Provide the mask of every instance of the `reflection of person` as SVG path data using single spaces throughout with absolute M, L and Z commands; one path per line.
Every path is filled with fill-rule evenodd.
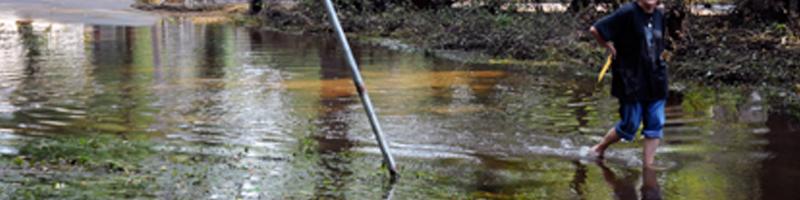
M 604 180 L 611 188 L 618 199 L 638 199 L 635 190 L 635 179 L 631 179 L 626 177 L 621 179 L 608 167 L 601 161 L 596 163 L 602 171 Z M 646 200 L 658 200 L 662 199 L 660 188 L 657 181 L 657 172 L 650 168 L 644 167 L 642 173 L 642 185 L 640 189 L 641 195 L 641 199 Z
M 641 188 L 642 200 L 658 200 L 662 199 L 660 188 L 657 181 L 657 175 L 656 171 L 650 168 L 644 167 L 642 173 L 643 183 Z
M 635 187 L 633 181 L 635 180 L 627 179 L 629 180 L 619 179 L 615 173 L 602 162 L 597 162 L 597 166 L 598 165 L 602 171 L 604 179 L 609 186 L 610 186 L 613 191 L 615 196 L 619 199 L 637 199 L 636 196 Z
M 621 139 L 632 141 L 640 126 L 640 122 L 644 124 L 643 134 L 645 138 L 644 145 L 644 167 L 652 167 L 656 149 L 663 134 L 663 127 L 665 120 L 664 108 L 667 95 L 667 79 L 665 62 L 658 56 L 664 51 L 664 16 L 662 12 L 656 9 L 659 0 L 637 0 L 622 6 L 611 14 L 599 20 L 589 30 L 601 44 L 606 47 L 613 56 L 612 71 L 613 76 L 611 94 L 618 98 L 620 105 L 619 112 L 621 120 L 612 128 L 608 131 L 602 142 L 591 148 L 601 159 L 607 147 Z

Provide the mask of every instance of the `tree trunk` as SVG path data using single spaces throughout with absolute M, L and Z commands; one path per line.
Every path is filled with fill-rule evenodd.
M 435 9 L 446 8 L 452 6 L 455 2 L 455 0 L 411 0 L 411 3 L 416 7 L 422 9 Z
M 571 0 L 569 5 L 568 10 L 572 12 L 578 12 L 589 6 L 591 0 Z
M 682 40 L 683 42 L 685 38 L 686 29 L 685 22 L 688 16 L 690 15 L 688 7 L 692 4 L 692 0 L 674 0 L 665 2 L 665 11 L 664 9 L 665 17 L 665 23 L 667 36 L 667 49 L 672 50 L 679 49 L 680 43 Z
M 249 0 L 250 4 L 250 14 L 257 14 L 262 10 L 263 6 L 263 1 L 261 0 Z
M 610 10 L 614 10 L 619 7 L 619 5 L 623 2 L 627 2 L 624 0 L 571 0 L 569 5 L 568 10 L 572 12 L 578 12 L 584 9 L 589 7 L 593 4 L 599 4 L 604 3 L 610 5 Z

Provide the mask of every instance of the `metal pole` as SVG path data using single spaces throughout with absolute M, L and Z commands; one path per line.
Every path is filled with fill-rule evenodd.
M 384 158 L 384 161 L 392 177 L 396 176 L 397 173 L 394 160 L 390 154 L 388 145 L 383 137 L 382 131 L 370 99 L 363 82 L 359 69 L 345 35 L 338 19 L 335 9 L 331 0 L 325 0 L 325 4 L 329 14 L 332 26 L 334 27 L 337 37 L 343 47 L 346 58 L 351 70 L 355 86 L 365 108 L 374 134 Z

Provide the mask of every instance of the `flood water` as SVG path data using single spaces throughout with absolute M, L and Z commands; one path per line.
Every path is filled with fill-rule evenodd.
M 501 65 L 469 65 L 362 44 L 353 45 L 366 82 L 402 176 L 393 183 L 381 167 L 381 157 L 337 42 L 330 36 L 297 36 L 232 25 L 199 23 L 191 18 L 169 17 L 148 26 L 95 25 L 37 20 L 4 19 L 0 26 L 0 199 L 35 196 L 47 198 L 274 199 L 631 199 L 658 197 L 669 199 L 797 199 L 800 176 L 800 127 L 795 117 L 783 111 L 785 105 L 770 102 L 770 92 L 747 88 L 709 87 L 691 83 L 679 83 L 668 102 L 666 134 L 657 158 L 660 171 L 641 171 L 640 141 L 612 146 L 604 163 L 598 163 L 586 157 L 587 148 L 598 141 L 616 118 L 617 101 L 608 94 L 608 83 L 596 89 L 594 68 L 559 65 L 530 67 Z M 101 138 L 121 144 L 137 142 L 149 151 L 139 154 L 114 154 L 116 146 L 109 147 L 109 157 L 133 164 L 121 171 L 82 167 L 69 161 L 48 165 L 19 164 L 19 159 L 30 161 L 30 146 L 54 152 L 72 150 L 64 138 Z

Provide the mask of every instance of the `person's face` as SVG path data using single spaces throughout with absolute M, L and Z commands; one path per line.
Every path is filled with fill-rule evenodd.
M 660 0 L 638 0 L 643 4 L 641 5 L 648 7 L 646 8 L 651 8 L 651 9 L 656 7 L 658 5 L 658 1 Z

